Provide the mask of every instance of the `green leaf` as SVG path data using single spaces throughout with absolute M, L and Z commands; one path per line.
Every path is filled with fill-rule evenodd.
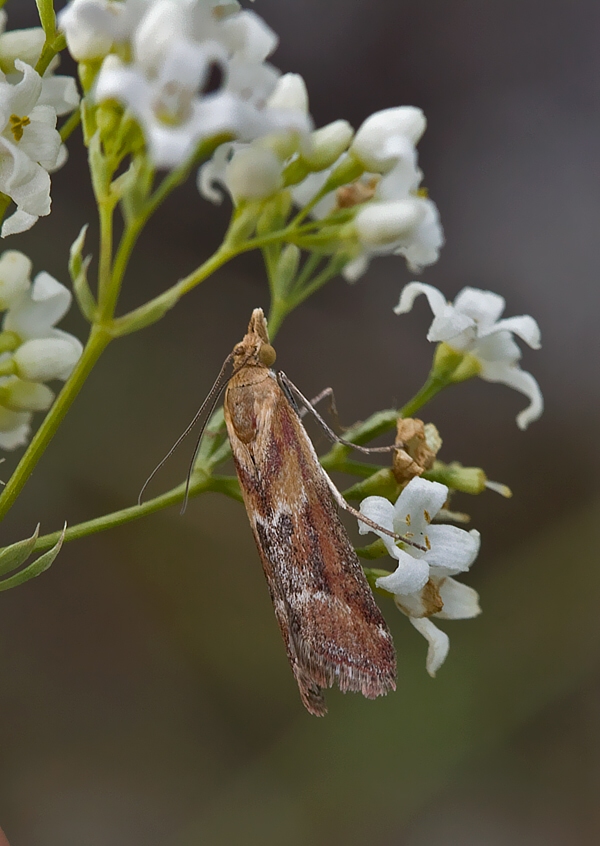
M 62 546 L 66 532 L 67 524 L 65 523 L 63 530 L 59 539 L 55 545 L 49 550 L 38 558 L 31 564 L 16 574 L 4 580 L 0 581 L 0 591 L 4 591 L 18 586 L 40 575 L 49 568 L 56 558 Z
M 0 577 L 16 569 L 24 563 L 29 557 L 33 550 L 39 534 L 40 524 L 38 524 L 32 536 L 9 546 L 3 549 L 0 553 Z
M 82 255 L 88 224 L 84 224 L 77 238 L 73 243 L 70 249 L 69 270 L 78 304 L 83 315 L 92 323 L 96 312 L 97 304 L 88 283 L 87 276 L 87 270 L 91 260 L 91 254 L 83 259 Z

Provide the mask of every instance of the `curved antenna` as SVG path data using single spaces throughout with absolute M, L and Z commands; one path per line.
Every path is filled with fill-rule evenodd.
M 149 484 L 156 474 L 163 466 L 182 442 L 192 430 L 204 412 L 205 408 L 212 402 L 211 413 L 215 406 L 219 396 L 226 384 L 220 385 L 227 367 L 234 355 L 230 353 L 225 360 L 219 373 L 214 383 L 207 396 L 189 424 L 174 444 L 148 477 L 141 489 L 138 498 L 138 505 L 142 505 L 142 499 L 145 491 Z M 189 484 L 189 480 L 192 471 L 188 474 L 188 483 L 186 487 L 186 503 Z M 194 462 L 199 446 L 198 442 L 194 455 Z M 200 437 L 201 437 L 205 427 L 203 427 Z

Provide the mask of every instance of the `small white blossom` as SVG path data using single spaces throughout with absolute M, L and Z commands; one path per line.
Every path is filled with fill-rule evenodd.
M 83 345 L 74 336 L 55 327 L 70 307 L 72 297 L 68 289 L 47 273 L 41 272 L 30 282 L 31 262 L 27 257 L 15 251 L 6 251 L 0 258 L 0 309 L 5 311 L 0 338 L 0 371 L 7 375 L 0 376 L 0 448 L 13 449 L 24 444 L 29 436 L 32 412 L 47 410 L 53 402 L 54 392 L 43 382 L 68 378 L 81 354 Z
M 17 59 L 14 64 L 17 73 L 9 78 L 0 72 L 0 191 L 8 195 L 17 204 L 17 211 L 2 225 L 2 236 L 18 233 L 30 228 L 38 218 L 50 213 L 50 173 L 64 162 L 64 154 L 59 133 L 56 129 L 57 114 L 63 114 L 73 109 L 78 101 L 74 80 L 67 77 L 50 77 L 42 79 L 31 66 Z
M 443 619 L 464 619 L 476 616 L 480 611 L 477 592 L 451 577 L 469 569 L 477 556 L 480 544 L 480 536 L 476 530 L 467 531 L 450 525 L 431 524 L 447 499 L 448 487 L 416 476 L 407 484 L 394 506 L 384 497 L 373 496 L 361 501 L 360 512 L 384 528 L 409 538 L 422 549 L 406 544 L 400 546 L 388 535 L 373 529 L 359 521 L 359 533 L 364 534 L 374 531 L 383 541 L 390 555 L 398 562 L 396 571 L 387 576 L 377 579 L 376 585 L 393 594 L 397 607 L 410 618 L 411 622 L 429 642 L 427 670 L 433 676 L 444 661 L 448 650 L 448 638 L 427 618 L 434 616 Z
M 477 366 L 478 374 L 486 381 L 503 383 L 517 390 L 529 398 L 531 404 L 516 417 L 519 428 L 526 429 L 529 424 L 540 417 L 543 410 L 543 399 L 538 383 L 531 374 L 522 370 L 518 363 L 521 357 L 521 351 L 512 336 L 516 335 L 535 350 L 542 346 L 538 323 L 529 315 L 500 319 L 505 307 L 505 299 L 493 292 L 467 287 L 458 294 L 453 303 L 449 303 L 436 287 L 417 282 L 411 282 L 403 289 L 398 306 L 394 310 L 396 314 L 404 314 L 410 311 L 416 298 L 424 293 L 435 316 L 426 337 L 433 342 L 443 342 L 453 349 L 468 355 Z

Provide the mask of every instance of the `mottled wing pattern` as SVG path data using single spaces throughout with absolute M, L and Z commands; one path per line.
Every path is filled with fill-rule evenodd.
M 242 371 L 229 383 L 225 405 L 228 430 L 240 484 L 289 658 L 305 706 L 312 714 L 321 715 L 327 711 L 321 689 L 337 684 L 342 691 L 358 691 L 370 699 L 395 688 L 396 662 L 392 638 L 371 592 L 358 559 L 338 515 L 326 477 L 303 426 L 271 372 L 264 369 L 260 380 L 254 367 L 248 378 Z

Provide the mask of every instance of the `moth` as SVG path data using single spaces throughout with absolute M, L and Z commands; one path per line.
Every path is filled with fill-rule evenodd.
M 266 319 L 261 309 L 254 309 L 245 338 L 232 351 L 233 373 L 227 384 L 224 402 L 224 415 L 240 486 L 289 660 L 303 703 L 310 713 L 319 716 L 327 713 L 323 690 L 337 684 L 341 690 L 359 692 L 371 699 L 395 689 L 396 659 L 391 635 L 370 589 L 357 556 L 338 515 L 338 506 L 349 508 L 322 467 L 293 402 L 293 388 L 284 375 L 272 369 L 276 354 L 269 341 Z

